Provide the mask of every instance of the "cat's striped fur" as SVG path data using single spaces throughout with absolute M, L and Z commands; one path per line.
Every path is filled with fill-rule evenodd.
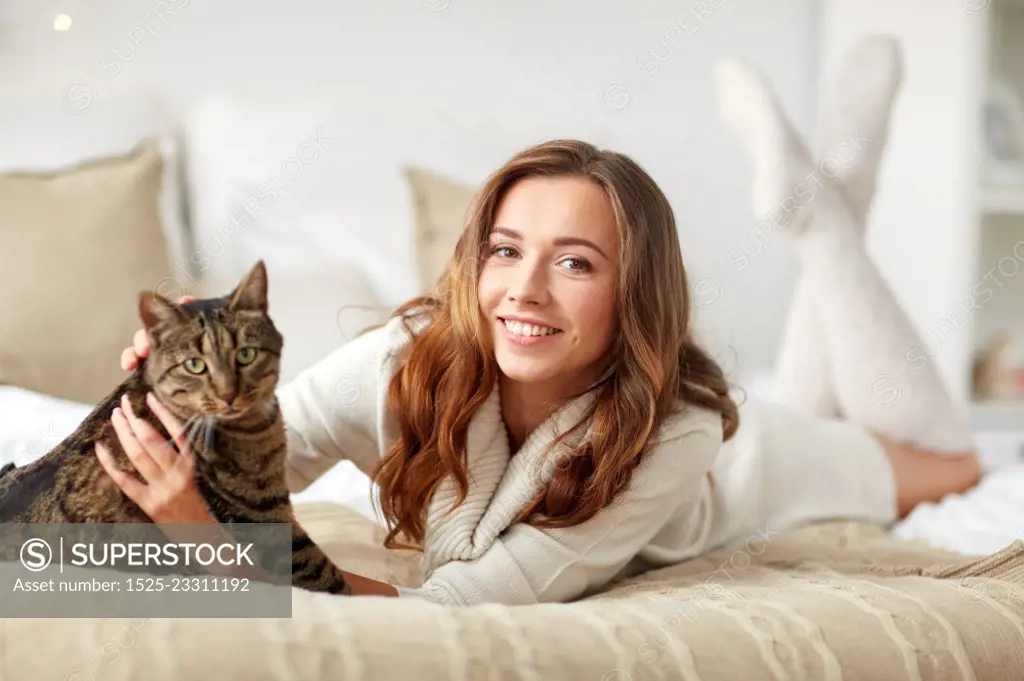
M 292 524 L 292 584 L 303 589 L 349 595 L 351 588 L 340 571 L 296 522 L 285 480 L 286 430 L 275 394 L 283 340 L 267 313 L 267 282 L 264 264 L 260 261 L 229 296 L 177 305 L 150 292 L 140 296 L 140 312 L 151 339 L 150 357 L 90 413 L 76 431 L 41 458 L 20 468 L 0 468 L 0 523 L 116 523 L 151 522 L 141 509 L 123 494 L 99 464 L 94 452 L 96 442 L 104 443 L 120 468 L 138 475 L 121 446 L 110 420 L 123 395 L 127 395 L 134 413 L 157 429 L 169 442 L 171 438 L 144 399 L 151 390 L 187 427 L 191 449 L 196 459 L 196 482 L 214 516 L 222 523 L 280 522 Z M 207 371 L 197 374 L 181 368 L 186 359 L 200 357 Z M 242 366 L 237 360 L 241 347 L 254 348 L 256 359 Z

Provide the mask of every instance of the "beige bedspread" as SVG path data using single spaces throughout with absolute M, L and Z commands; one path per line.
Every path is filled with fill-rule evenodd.
M 0 620 L 0 678 L 4 681 L 199 680 L 367 680 L 436 681 L 451 679 L 638 681 L 642 679 L 876 681 L 977 679 L 1024 680 L 1024 544 L 1018 543 L 982 560 L 888 538 L 880 528 L 842 521 L 779 534 L 769 528 L 728 549 L 624 583 L 574 604 L 510 607 L 490 605 L 458 609 L 405 599 L 331 597 L 295 591 L 292 619 Z M 376 578 L 416 586 L 416 554 L 381 550 L 379 528 L 352 511 L 324 503 L 300 507 L 300 519 L 343 567 Z

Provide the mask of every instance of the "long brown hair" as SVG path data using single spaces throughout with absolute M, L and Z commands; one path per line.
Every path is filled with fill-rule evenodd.
M 460 492 L 456 505 L 463 503 L 468 492 L 466 436 L 471 417 L 490 395 L 499 372 L 477 299 L 477 284 L 496 211 L 511 185 L 529 176 L 574 176 L 591 179 L 606 192 L 612 204 L 620 241 L 617 289 L 619 334 L 612 351 L 612 374 L 597 388 L 598 394 L 583 420 L 591 425 L 588 437 L 561 463 L 543 490 L 517 519 L 538 527 L 568 527 L 584 522 L 610 503 L 627 485 L 664 418 L 683 402 L 721 412 L 724 439 L 730 439 L 738 426 L 738 414 L 721 367 L 693 340 L 690 319 L 690 294 L 673 213 L 666 197 L 647 173 L 628 157 L 575 140 L 556 140 L 525 149 L 496 171 L 477 192 L 454 253 L 434 295 L 417 298 L 398 308 L 398 316 L 420 309 L 431 321 L 415 336 L 406 359 L 389 384 L 388 399 L 400 436 L 378 465 L 374 477 L 379 486 L 380 507 L 389 527 L 386 546 L 410 545 L 396 540 L 399 535 L 417 545 L 424 541 L 426 510 L 436 486 L 451 474 Z

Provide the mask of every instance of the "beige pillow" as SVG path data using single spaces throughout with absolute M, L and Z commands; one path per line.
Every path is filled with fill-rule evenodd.
M 164 164 L 156 142 L 143 144 L 127 155 L 100 160 L 57 172 L 0 175 L 0 347 L 0 384 L 10 384 L 71 400 L 95 404 L 127 377 L 119 365 L 120 350 L 130 344 L 133 332 L 140 327 L 137 298 L 141 291 L 156 289 L 166 295 L 182 294 L 181 278 L 172 282 L 172 263 L 160 221 L 159 197 Z
M 418 262 L 422 292 L 433 292 L 446 266 L 452 257 L 459 237 L 462 232 L 475 192 L 475 188 L 438 174 L 415 167 L 407 167 L 404 172 L 414 199 L 414 244 Z

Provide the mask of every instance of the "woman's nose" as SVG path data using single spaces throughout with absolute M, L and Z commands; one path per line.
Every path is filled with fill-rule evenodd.
M 547 297 L 547 286 L 540 268 L 528 265 L 524 265 L 516 269 L 515 279 L 509 283 L 508 294 L 509 300 L 522 304 L 543 304 Z

